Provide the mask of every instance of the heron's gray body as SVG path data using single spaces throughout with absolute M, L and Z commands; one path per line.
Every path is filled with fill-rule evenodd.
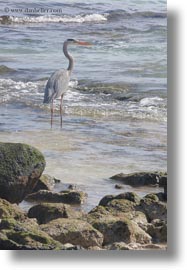
M 68 53 L 67 48 L 68 44 L 91 45 L 87 42 L 83 42 L 72 39 L 68 39 L 64 42 L 63 46 L 63 50 L 65 57 L 69 60 L 69 64 L 67 70 L 60 69 L 53 73 L 48 80 L 45 89 L 44 98 L 43 103 L 51 103 L 51 126 L 52 128 L 53 118 L 53 114 L 54 110 L 53 107 L 53 103 L 54 99 L 56 99 L 60 97 L 60 108 L 61 126 L 62 128 L 62 102 L 64 94 L 68 89 L 68 86 L 70 79 L 71 74 L 73 69 L 74 63 L 73 57 Z
M 68 86 L 70 79 L 70 73 L 72 73 L 68 70 L 61 69 L 56 71 L 50 76 L 46 85 L 44 99 L 43 103 L 50 103 L 53 102 L 51 101 L 60 97 L 68 90 Z

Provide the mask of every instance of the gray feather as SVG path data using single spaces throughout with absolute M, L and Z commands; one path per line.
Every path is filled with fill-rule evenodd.
M 45 90 L 44 99 L 43 103 L 49 103 L 54 99 L 58 98 L 68 90 L 68 86 L 70 79 L 70 72 L 67 70 L 59 69 L 61 70 L 58 70 L 51 75 L 47 82 Z

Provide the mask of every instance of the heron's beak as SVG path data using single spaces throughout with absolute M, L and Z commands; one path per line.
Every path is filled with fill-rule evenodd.
M 81 41 L 77 41 L 77 44 L 85 46 L 91 46 L 92 44 L 88 42 Z

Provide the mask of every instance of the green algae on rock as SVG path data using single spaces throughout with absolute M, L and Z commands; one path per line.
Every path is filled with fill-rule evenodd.
M 78 218 L 82 216 L 82 213 L 78 211 L 76 211 L 70 206 L 66 204 L 60 203 L 41 203 L 30 208 L 28 212 L 28 217 L 31 218 L 36 218 L 39 224 L 42 224 L 47 223 L 52 220 L 54 219 L 63 218 Z
M 91 226 L 88 222 L 76 219 L 72 219 L 60 218 L 59 219 L 53 220 L 46 224 L 40 226 L 42 230 L 56 240 L 57 240 L 63 244 L 66 243 L 70 243 L 74 245 L 80 245 L 85 248 L 87 248 L 91 246 L 102 246 L 103 240 L 103 235 L 97 230 Z
M 45 167 L 45 161 L 44 157 L 40 151 L 33 147 L 25 144 L 19 143 L 4 143 L 0 142 L 0 197 L 5 199 L 13 203 L 19 203 L 24 199 L 27 194 L 31 193 L 38 180 L 42 173 Z

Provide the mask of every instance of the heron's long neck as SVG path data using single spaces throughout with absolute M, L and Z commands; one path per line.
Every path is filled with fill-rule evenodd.
M 67 49 L 68 43 L 66 42 L 64 42 L 63 49 L 64 54 L 68 59 L 69 61 L 69 65 L 67 69 L 68 70 L 71 72 L 72 72 L 74 64 L 74 61 L 72 56 L 68 53 Z

